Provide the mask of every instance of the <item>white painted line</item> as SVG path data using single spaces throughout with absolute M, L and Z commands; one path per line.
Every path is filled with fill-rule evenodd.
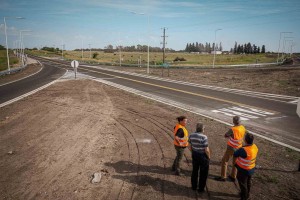
M 261 116 L 267 116 L 267 115 L 256 112 L 251 111 L 246 109 L 243 109 L 239 107 L 230 107 L 230 109 L 239 111 L 248 113 Z
M 225 108 L 221 109 L 218 110 L 225 112 L 232 113 L 235 115 L 238 115 L 243 117 L 253 119 L 257 119 L 258 117 L 251 115 L 241 112 Z
M 234 114 L 233 114 L 219 110 L 212 110 L 212 112 L 216 113 L 220 113 L 225 115 L 228 116 L 233 117 L 236 115 Z M 243 116 L 241 116 L 241 120 L 246 121 L 250 120 L 249 119 Z

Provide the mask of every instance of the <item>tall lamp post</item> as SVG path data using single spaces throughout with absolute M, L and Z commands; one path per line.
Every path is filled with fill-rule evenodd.
M 278 49 L 277 64 L 278 64 L 279 60 L 279 53 L 281 41 L 281 35 L 284 34 L 288 33 L 289 34 L 293 32 L 280 32 L 279 46 Z
M 149 48 L 149 39 L 148 37 L 147 48 L 147 74 L 151 73 L 149 71 L 149 62 L 150 58 L 148 57 L 150 57 Z M 147 30 L 148 28 L 148 35 L 150 31 L 149 28 L 149 14 L 147 14 L 147 28 L 148 26 Z M 145 13 L 137 13 L 133 11 L 131 11 L 132 14 L 141 15 L 146 15 Z
M 26 19 L 22 17 L 4 17 L 4 21 L 5 31 L 6 45 L 7 59 L 7 64 L 9 73 L 10 71 L 10 67 L 9 58 L 8 47 L 7 34 L 7 30 L 6 19 L 9 18 L 22 19 Z
M 24 34 L 21 33 L 26 32 L 31 32 L 31 30 L 21 30 L 20 33 L 20 57 L 22 61 L 22 65 L 24 65 L 25 61 L 24 63 L 24 55 L 25 53 L 24 48 L 25 50 L 24 42 L 24 38 L 23 40 Z
M 216 44 L 216 32 L 220 30 L 223 30 L 221 29 L 216 29 L 215 32 L 215 36 L 214 47 L 214 51 L 213 64 L 213 69 L 215 66 L 215 62 L 216 48 L 215 50 Z

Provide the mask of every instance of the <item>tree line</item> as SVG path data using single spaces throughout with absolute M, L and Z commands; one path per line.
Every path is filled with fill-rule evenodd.
M 116 46 L 114 49 L 113 45 L 108 45 L 104 47 L 104 49 L 109 50 L 113 50 L 118 51 L 120 49 L 125 52 L 146 52 L 148 51 L 148 47 L 147 45 L 143 45 L 139 44 L 138 45 L 124 46 Z M 163 50 L 163 48 L 157 47 L 153 47 L 149 46 L 149 50 L 149 51 L 154 52 L 162 52 Z M 170 48 L 166 48 L 165 50 L 169 52 L 174 52 L 176 51 Z
M 235 54 L 250 54 L 265 53 L 266 49 L 265 50 L 265 45 L 262 45 L 261 49 L 260 47 L 255 45 L 256 44 L 251 44 L 250 42 L 246 44 L 247 43 L 243 44 L 237 44 L 237 42 L 235 42 L 235 44 L 233 48 L 232 47 L 230 51 Z
M 195 42 L 197 43 L 187 43 L 186 45 L 185 52 L 201 52 L 199 53 L 204 52 L 210 53 L 215 50 L 218 51 L 222 51 L 223 49 L 222 44 L 221 42 L 215 46 L 215 43 L 213 43 L 211 44 L 206 42 L 205 45 L 201 43 Z

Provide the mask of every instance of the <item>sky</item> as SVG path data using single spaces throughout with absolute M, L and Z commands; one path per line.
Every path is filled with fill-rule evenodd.
M 110 44 L 114 46 L 149 45 L 155 47 L 162 47 L 163 28 L 165 28 L 167 47 L 176 50 L 184 50 L 187 43 L 222 43 L 223 50 L 229 50 L 234 47 L 234 43 L 244 44 L 249 42 L 258 46 L 265 45 L 267 51 L 287 51 L 300 52 L 300 0 L 185 0 L 84 0 L 0 0 L 0 44 L 5 46 L 4 16 L 6 20 L 8 40 L 8 47 L 13 48 L 20 36 L 20 31 L 25 30 L 31 31 L 23 31 L 25 47 L 31 48 L 35 47 L 40 48 L 44 46 L 62 48 L 63 43 L 68 50 L 86 48 L 103 48 Z M 24 17 L 24 19 L 16 19 L 16 17 Z

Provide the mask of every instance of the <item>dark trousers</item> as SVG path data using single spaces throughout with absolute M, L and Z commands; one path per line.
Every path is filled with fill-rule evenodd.
M 192 188 L 195 189 L 197 189 L 197 184 L 198 186 L 199 191 L 203 191 L 206 185 L 207 177 L 208 177 L 209 165 L 209 160 L 206 154 L 204 153 L 198 153 L 193 151 L 192 154 L 192 159 L 193 169 L 191 179 Z M 199 184 L 198 181 L 198 175 L 199 177 Z M 199 176 L 199 172 L 200 170 L 200 174 Z
M 179 172 L 180 172 L 180 163 L 184 154 L 185 147 L 181 147 L 174 145 L 175 146 L 176 154 L 176 158 L 175 158 L 173 163 L 172 170 Z
M 252 176 L 250 175 L 248 175 L 239 171 L 237 173 L 237 178 L 241 191 L 241 200 L 247 200 L 249 197 L 251 185 L 251 180 Z

